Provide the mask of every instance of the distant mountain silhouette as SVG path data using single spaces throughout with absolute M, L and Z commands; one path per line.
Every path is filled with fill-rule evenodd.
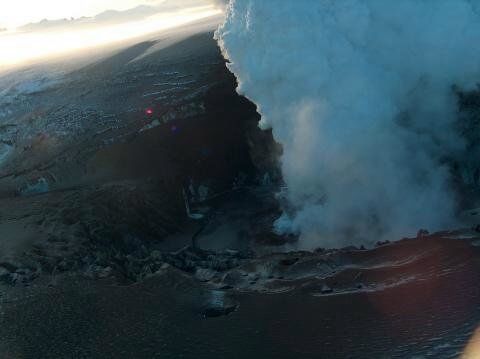
M 209 4 L 206 0 L 185 0 L 181 2 L 168 0 L 160 4 L 155 0 L 152 5 L 140 5 L 136 7 L 122 11 L 112 10 L 107 10 L 93 17 L 67 18 L 50 20 L 44 19 L 35 23 L 29 23 L 18 28 L 18 31 L 25 32 L 47 31 L 55 29 L 75 29 L 89 26 L 100 25 L 109 25 L 127 22 L 140 21 L 152 16 L 165 12 L 176 11 L 185 8 Z

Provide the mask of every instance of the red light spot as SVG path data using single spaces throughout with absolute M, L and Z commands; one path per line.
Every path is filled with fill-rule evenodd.
M 145 111 L 147 115 L 152 115 L 153 114 L 153 110 L 149 108 L 150 109 L 146 109 L 146 111 Z

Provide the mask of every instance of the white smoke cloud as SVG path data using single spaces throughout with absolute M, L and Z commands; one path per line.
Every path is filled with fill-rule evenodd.
M 278 231 L 301 233 L 301 246 L 337 246 L 370 242 L 382 239 L 396 239 L 416 232 L 419 228 L 440 229 L 454 225 L 455 196 L 449 185 L 450 177 L 448 168 L 441 161 L 446 155 L 453 156 L 462 150 L 464 144 L 452 127 L 456 117 L 456 100 L 451 88 L 454 84 L 468 90 L 480 79 L 480 48 L 476 45 L 480 37 L 480 2 L 475 0 L 232 0 L 224 23 L 218 30 L 216 36 L 225 56 L 231 61 L 229 68 L 239 79 L 238 91 L 256 103 L 262 116 L 261 127 L 272 127 L 275 139 L 283 145 L 282 169 L 288 189 L 287 198 L 290 204 L 276 224 Z

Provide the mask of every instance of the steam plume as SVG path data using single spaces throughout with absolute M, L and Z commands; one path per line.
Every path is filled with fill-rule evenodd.
M 444 159 L 462 151 L 463 142 L 454 130 L 456 104 L 452 84 L 468 90 L 480 79 L 480 47 L 476 45 L 480 36 L 480 2 L 473 0 L 302 0 L 232 0 L 225 21 L 216 34 L 225 56 L 231 61 L 229 67 L 239 79 L 238 91 L 256 103 L 262 116 L 261 126 L 273 128 L 274 137 L 284 146 L 282 165 L 289 206 L 275 224 L 278 231 L 300 233 L 302 246 L 334 246 L 396 238 L 414 233 L 420 228 L 438 229 L 454 225 L 455 199 L 450 184 L 450 175 Z

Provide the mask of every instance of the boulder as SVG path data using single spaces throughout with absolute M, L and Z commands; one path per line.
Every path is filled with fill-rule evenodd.
M 212 307 L 206 308 L 203 312 L 203 316 L 207 318 L 211 318 L 223 316 L 227 315 L 231 313 L 237 309 L 238 305 L 234 304 L 230 305 L 221 307 Z
M 196 279 L 201 280 L 199 281 L 206 282 L 211 280 L 215 277 L 216 273 L 216 272 L 210 269 L 204 268 L 197 268 L 194 275 Z
M 324 294 L 328 294 L 333 292 L 333 289 L 328 286 L 327 284 L 323 284 L 321 289 L 321 293 Z

